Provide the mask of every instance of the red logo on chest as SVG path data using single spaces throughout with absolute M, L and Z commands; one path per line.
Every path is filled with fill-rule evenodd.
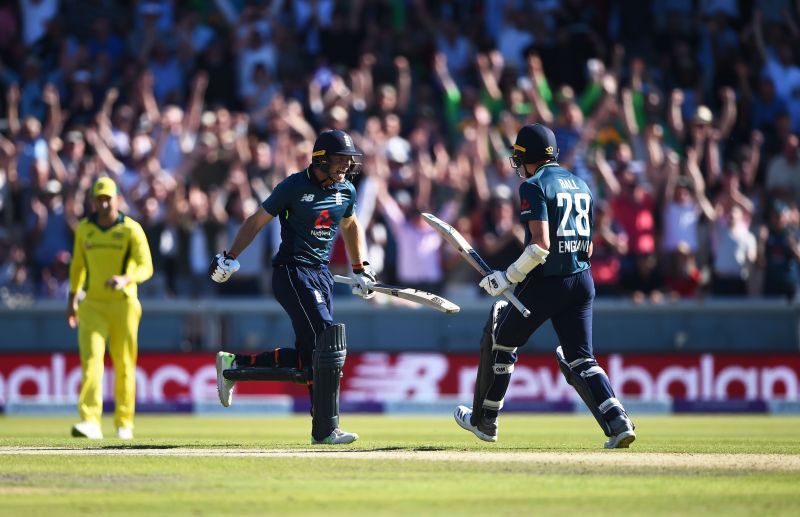
M 329 210 L 326 209 L 321 211 L 319 215 L 315 221 L 315 228 L 330 228 L 332 224 L 332 220 L 329 213 Z

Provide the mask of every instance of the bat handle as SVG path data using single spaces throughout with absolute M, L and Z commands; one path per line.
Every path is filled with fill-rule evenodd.
M 530 317 L 531 313 L 520 300 L 516 297 L 514 293 L 507 289 L 503 294 L 522 315 L 526 318 Z
M 340 283 L 349 285 L 353 285 L 354 281 L 351 277 L 347 276 L 338 275 L 334 275 L 334 280 L 336 283 Z

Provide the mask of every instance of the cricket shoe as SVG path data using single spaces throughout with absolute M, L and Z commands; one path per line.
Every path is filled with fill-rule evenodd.
M 133 427 L 121 427 L 117 428 L 117 438 L 124 440 L 131 440 L 134 438 L 133 431 Z
M 75 437 L 93 439 L 102 439 L 103 437 L 102 431 L 98 423 L 83 421 L 72 426 L 71 435 Z
M 489 442 L 496 442 L 498 426 L 496 420 L 490 420 L 483 417 L 476 427 L 471 423 L 472 409 L 462 405 L 458 405 L 454 412 L 454 419 L 462 428 L 473 433 L 481 440 Z
M 605 443 L 604 446 L 607 449 L 622 448 L 629 448 L 630 444 L 636 439 L 635 426 L 625 415 L 621 415 L 610 423 L 611 430 L 612 434 Z
M 328 436 L 320 440 L 316 440 L 312 435 L 311 445 L 325 444 L 349 444 L 355 442 L 358 438 L 358 434 L 346 432 L 336 427 Z
M 232 402 L 232 396 L 235 383 L 236 382 L 226 379 L 223 375 L 224 370 L 234 368 L 235 354 L 219 351 L 216 357 L 217 386 L 219 399 L 221 403 L 224 407 L 229 407 Z

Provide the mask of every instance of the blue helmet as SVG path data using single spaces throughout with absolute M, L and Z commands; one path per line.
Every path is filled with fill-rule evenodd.
M 510 158 L 511 166 L 518 170 L 524 163 L 534 163 L 543 160 L 556 160 L 559 151 L 553 131 L 539 123 L 527 125 L 520 129 L 517 135 L 516 140 L 512 147 L 512 155 Z
M 319 167 L 328 173 L 330 164 L 328 157 L 332 155 L 347 156 L 353 157 L 355 162 L 348 172 L 348 174 L 359 174 L 362 163 L 354 157 L 362 157 L 364 155 L 357 150 L 350 135 L 343 131 L 336 129 L 322 132 L 317 138 L 314 145 L 312 155 L 312 164 Z

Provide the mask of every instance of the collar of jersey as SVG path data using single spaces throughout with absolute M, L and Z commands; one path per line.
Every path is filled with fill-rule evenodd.
M 532 177 L 534 177 L 542 171 L 545 167 L 554 166 L 561 166 L 556 162 L 548 162 L 538 167 L 533 174 Z
M 103 228 L 98 222 L 97 213 L 92 213 L 89 217 L 89 221 L 99 228 L 100 230 L 104 232 L 112 228 L 118 224 L 120 224 L 124 222 L 125 215 L 122 211 L 118 211 L 118 216 L 115 222 L 111 226 Z

